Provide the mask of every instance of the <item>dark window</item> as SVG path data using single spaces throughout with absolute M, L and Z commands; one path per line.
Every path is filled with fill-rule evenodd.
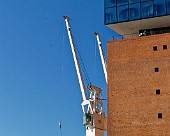
M 129 5 L 129 20 L 133 20 L 141 18 L 140 17 L 140 4 L 139 3 L 137 4 L 133 4 Z
M 105 24 L 114 24 L 116 23 L 123 22 L 131 20 L 136 20 L 146 18 L 156 17 L 159 16 L 170 15 L 170 0 L 103 0 L 106 2 L 104 3 L 105 7 Z M 113 8 L 113 7 L 115 8 L 112 14 L 111 15 L 109 10 L 108 12 L 106 9 L 109 8 Z M 116 17 L 115 18 L 115 13 L 118 16 Z M 107 21 L 111 20 L 110 21 L 110 22 Z M 107 13 L 109 12 L 109 14 Z
M 117 5 L 120 6 L 118 5 L 123 5 L 128 4 L 128 0 L 117 0 Z
M 162 113 L 158 113 L 158 118 L 162 118 Z
M 163 45 L 163 50 L 167 49 L 167 45 Z
M 116 6 L 116 0 L 105 0 L 105 6 L 106 8 Z
M 155 72 L 159 72 L 159 68 L 155 68 Z
M 157 51 L 157 46 L 154 46 L 153 49 L 153 51 Z
M 140 0 L 129 0 L 129 4 L 134 3 L 140 2 Z
M 153 5 L 154 9 L 154 16 L 166 15 L 164 14 L 166 14 L 165 1 L 163 0 L 154 0 L 154 7 Z
M 141 8 L 142 18 L 146 18 L 154 16 L 153 15 L 153 2 L 151 1 L 147 1 L 149 2 L 145 2 L 141 3 Z
M 113 23 L 117 22 L 116 17 L 116 7 L 112 7 L 114 8 L 109 8 L 105 9 L 105 22 L 106 24 Z
M 120 6 L 116 9 L 118 10 L 117 14 L 118 18 L 118 22 L 121 22 L 129 20 L 128 19 L 128 5 L 124 5 L 126 6 Z
M 167 14 L 170 14 L 170 0 L 166 0 L 167 12 Z
M 150 0 L 140 0 L 143 1 L 152 1 Z
M 156 94 L 160 94 L 160 89 L 157 89 L 156 92 Z

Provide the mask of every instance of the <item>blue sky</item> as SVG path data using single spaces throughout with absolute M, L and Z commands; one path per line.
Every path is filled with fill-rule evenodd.
M 100 33 L 105 55 L 107 52 L 106 42 L 112 39 L 112 36 L 116 35 L 115 33 L 104 25 L 104 1 L 92 0 L 88 0 L 84 1 L 80 0 L 53 0 L 0 0 L 0 136 L 60 136 L 60 132 L 58 123 L 61 119 L 62 125 L 63 136 L 81 136 L 85 135 L 85 129 L 82 123 L 82 112 L 81 105 L 82 99 L 78 81 L 75 69 L 68 38 L 64 20 L 62 16 L 65 15 L 71 17 L 71 25 L 76 43 L 79 48 L 81 55 L 92 83 L 97 86 L 103 88 L 103 97 L 107 98 L 107 90 L 96 41 L 94 34 L 96 31 Z M 105 103 L 105 111 L 106 109 L 106 101 Z

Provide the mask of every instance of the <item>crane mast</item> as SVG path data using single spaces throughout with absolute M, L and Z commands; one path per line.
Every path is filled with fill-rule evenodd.
M 83 123 L 86 128 L 86 136 L 104 136 L 104 132 L 106 129 L 106 118 L 105 114 L 103 110 L 102 93 L 102 89 L 92 85 L 88 85 L 87 88 L 89 90 L 90 94 L 89 98 L 87 97 L 86 88 L 84 83 L 80 65 L 79 60 L 77 53 L 76 48 L 71 30 L 69 23 L 69 18 L 66 16 L 64 16 L 64 18 L 66 25 L 67 30 L 70 43 L 74 61 L 78 78 L 82 95 L 83 101 L 81 105 L 82 105 L 83 115 Z
M 99 51 L 101 59 L 102 64 L 105 77 L 106 83 L 108 83 L 107 78 L 107 66 L 105 57 L 103 52 L 102 45 L 100 40 L 100 36 L 96 31 L 95 33 L 98 44 Z

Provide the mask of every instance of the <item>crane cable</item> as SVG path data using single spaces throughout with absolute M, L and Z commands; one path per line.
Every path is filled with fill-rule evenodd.
M 76 47 L 77 53 L 79 57 L 77 57 L 81 59 L 79 60 L 80 62 L 80 67 L 82 68 L 82 72 L 85 78 L 85 79 L 90 86 L 91 84 L 91 82 L 89 77 L 85 66 L 82 58 L 79 50 L 77 47 L 76 45 Z
M 64 38 L 64 33 L 63 33 L 63 37 L 62 37 L 62 45 L 61 46 L 62 49 L 61 49 L 61 88 L 63 84 L 63 71 L 64 71 L 64 47 L 66 47 L 64 46 L 65 45 L 65 38 Z M 64 31 L 63 31 L 64 32 Z
M 78 47 L 75 43 L 75 41 L 73 36 L 71 33 L 71 36 L 73 40 L 73 42 L 75 46 L 74 46 L 77 52 L 78 57 L 80 66 L 81 68 L 81 70 L 84 76 L 86 81 L 87 81 L 88 85 L 91 85 L 91 82 L 89 77 L 85 66 L 82 58 L 79 50 Z M 71 29 L 71 31 L 72 31 L 72 30 Z
M 97 43 L 95 39 L 95 42 L 94 53 L 95 51 L 94 56 L 94 71 L 93 69 L 94 81 L 95 81 L 96 76 L 95 78 L 96 72 L 96 47 Z

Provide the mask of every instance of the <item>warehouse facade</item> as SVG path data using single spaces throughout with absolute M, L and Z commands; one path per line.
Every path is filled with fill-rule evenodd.
M 107 68 L 108 74 L 108 136 L 170 136 L 170 0 L 105 0 L 105 25 L 119 34 L 123 37 L 123 39 L 108 41 L 108 66 Z

